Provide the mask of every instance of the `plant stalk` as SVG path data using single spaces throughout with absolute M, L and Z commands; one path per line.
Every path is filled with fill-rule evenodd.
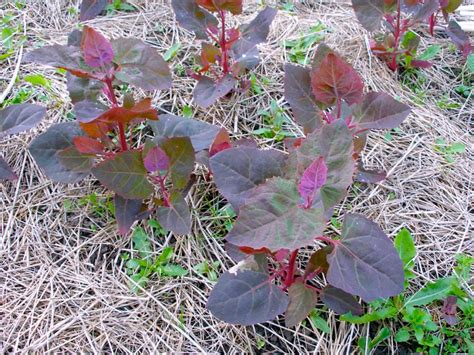
M 222 30 L 221 31 L 220 45 L 222 52 L 222 64 L 223 74 L 225 75 L 229 72 L 228 63 L 227 43 L 226 40 L 226 31 L 225 12 L 221 9 L 219 12 L 221 19 Z
M 107 77 L 106 81 L 105 82 L 107 86 L 107 96 L 108 98 L 111 102 L 113 107 L 117 107 L 119 106 L 116 98 L 111 78 Z M 128 147 L 125 132 L 125 126 L 123 122 L 118 122 L 119 131 L 119 135 L 121 146 L 121 151 L 127 151 Z

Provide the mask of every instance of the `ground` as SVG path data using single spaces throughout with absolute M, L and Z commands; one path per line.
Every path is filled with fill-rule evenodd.
M 68 33 L 77 27 L 76 0 L 29 1 L 21 11 L 3 2 L 0 9 L 2 15 L 13 14 L 15 23 L 26 36 L 26 41 L 16 47 L 13 55 L 0 63 L 0 92 L 7 101 L 23 95 L 48 107 L 48 117 L 36 130 L 0 141 L 1 153 L 21 176 L 15 183 L 0 183 L 0 230 L 1 234 L 0 267 L 0 347 L 2 351 L 43 353 L 47 351 L 116 352 L 241 352 L 276 351 L 287 353 L 317 352 L 338 354 L 354 352 L 357 339 L 375 330 L 369 327 L 340 322 L 332 312 L 324 311 L 332 333 L 323 333 L 308 323 L 289 329 L 279 320 L 252 327 L 241 327 L 224 324 L 211 316 L 204 306 L 214 282 L 193 270 L 197 264 L 219 262 L 216 271 L 220 273 L 234 264 L 223 250 L 223 229 L 229 218 L 224 212 L 225 202 L 219 197 L 212 183 L 207 181 L 204 167 L 196 170 L 197 182 L 186 198 L 193 209 L 193 234 L 186 236 L 165 235 L 151 238 L 153 251 L 158 254 L 167 246 L 174 246 L 174 261 L 190 271 L 182 278 L 153 277 L 144 290 L 137 294 L 131 293 L 121 255 L 131 252 L 130 236 L 122 237 L 117 234 L 115 221 L 105 207 L 108 195 L 92 177 L 80 184 L 64 186 L 50 182 L 39 170 L 26 149 L 32 138 L 52 124 L 64 120 L 71 110 L 63 73 L 33 64 L 17 65 L 25 52 L 44 44 L 65 44 Z M 387 169 L 388 179 L 377 185 L 356 184 L 338 211 L 347 210 L 361 213 L 377 222 L 391 238 L 405 225 L 413 234 L 417 248 L 415 289 L 429 281 L 451 273 L 457 253 L 472 251 L 472 141 L 469 130 L 474 112 L 474 99 L 455 93 L 455 88 L 463 83 L 463 60 L 440 32 L 435 38 L 422 37 L 422 48 L 436 42 L 441 45 L 441 53 L 434 61 L 435 65 L 416 76 L 393 73 L 367 50 L 367 35 L 358 24 L 348 2 L 301 1 L 290 11 L 280 11 L 272 28 L 269 42 L 261 46 L 263 63 L 254 72 L 263 89 L 260 94 L 237 94 L 205 110 L 192 105 L 191 92 L 195 82 L 181 71 L 190 66 L 199 44 L 190 33 L 178 28 L 167 0 L 135 0 L 136 11 L 98 17 L 89 24 L 110 37 L 139 37 L 163 53 L 175 43 L 181 43 L 181 50 L 173 61 L 174 85 L 171 90 L 153 93 L 153 102 L 160 111 L 181 114 L 185 105 L 191 105 L 195 118 L 227 127 L 237 137 L 251 137 L 254 130 L 262 127 L 262 110 L 268 110 L 272 99 L 291 113 L 283 98 L 283 65 L 290 60 L 282 41 L 302 37 L 315 24 L 323 23 L 325 41 L 355 66 L 370 90 L 387 92 L 412 107 L 412 114 L 399 130 L 387 134 L 371 133 L 363 158 L 367 167 Z M 464 153 L 454 155 L 451 163 L 440 150 L 438 138 L 448 144 L 461 141 L 467 149 Z M 30 74 L 41 74 L 51 82 L 50 87 L 33 86 L 23 79 Z M 240 21 L 253 18 L 256 8 L 255 1 L 248 1 Z M 259 138 L 260 145 L 283 149 L 281 144 L 270 139 Z M 292 122 L 285 125 L 288 131 L 300 133 Z M 151 227 L 143 222 L 147 234 L 154 235 Z M 388 345 L 394 352 L 398 346 L 390 339 Z M 14 75 L 18 79 L 8 86 Z

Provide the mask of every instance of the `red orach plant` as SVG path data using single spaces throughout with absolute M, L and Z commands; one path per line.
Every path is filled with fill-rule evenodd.
M 197 72 L 188 71 L 192 77 L 198 81 L 193 92 L 195 102 L 205 108 L 210 106 L 218 100 L 236 89 L 239 79 L 248 71 L 259 64 L 259 52 L 257 45 L 265 41 L 268 35 L 270 26 L 276 14 L 276 10 L 268 7 L 259 13 L 254 20 L 237 28 L 228 26 L 230 14 L 237 15 L 242 13 L 243 0 L 173 0 L 172 4 L 177 20 L 182 27 L 195 33 L 197 39 L 202 40 L 202 50 L 196 61 L 200 68 Z M 249 88 L 249 81 L 241 80 L 240 90 L 244 91 Z

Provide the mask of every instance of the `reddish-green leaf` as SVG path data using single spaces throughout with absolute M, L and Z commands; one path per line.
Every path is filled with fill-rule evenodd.
M 160 147 L 164 150 L 169 159 L 169 170 L 171 179 L 175 188 L 178 189 L 184 189 L 194 168 L 195 158 L 194 150 L 191 142 L 188 137 L 175 137 L 166 139 L 160 143 Z
M 195 0 L 172 0 L 172 6 L 178 23 L 184 28 L 194 33 L 198 39 L 208 39 L 209 37 L 206 31 L 209 26 L 217 26 L 218 22 L 214 15 L 213 15 L 206 10 L 198 6 Z
M 320 63 L 318 67 L 314 68 L 311 74 L 311 81 L 313 92 L 315 99 L 325 105 L 333 105 L 339 100 L 343 100 L 350 104 L 358 103 L 362 98 L 364 86 L 362 80 L 356 71 L 346 62 L 334 52 L 331 51 L 326 54 L 324 58 Z
M 333 252 L 327 257 L 330 265 L 327 275 L 327 279 L 330 284 L 351 294 L 359 296 L 367 302 L 380 298 L 385 298 L 397 295 L 404 290 L 404 278 L 403 265 L 393 244 L 377 224 L 360 215 L 348 213 L 345 217 L 340 241 L 335 246 Z
M 305 271 L 304 277 L 306 277 L 320 268 L 323 273 L 327 273 L 329 266 L 327 259 L 328 254 L 332 251 L 332 246 L 328 246 L 318 250 L 314 253 L 312 255 L 308 261 Z
M 89 26 L 85 26 L 82 33 L 81 48 L 84 60 L 89 67 L 97 68 L 104 67 L 111 63 L 114 57 L 114 54 L 111 43 L 101 34 Z
M 147 153 L 144 160 L 144 165 L 146 169 L 150 172 L 155 172 L 161 170 L 167 170 L 169 166 L 169 159 L 165 152 L 158 146 L 153 146 Z
M 355 170 L 355 163 L 352 157 L 353 151 L 353 139 L 350 131 L 343 120 L 338 120 L 329 125 L 325 123 L 321 128 L 310 134 L 303 141 L 299 147 L 291 152 L 287 161 L 286 176 L 299 181 L 304 172 L 313 162 L 316 157 L 323 156 L 328 170 L 326 183 L 321 188 L 314 198 L 313 206 L 322 203 L 326 211 L 328 211 L 342 200 L 353 181 L 353 174 Z
M 118 194 L 124 198 L 129 199 L 147 199 L 153 192 L 153 186 L 148 182 L 146 169 L 143 164 L 141 152 L 135 150 L 133 151 L 127 151 L 116 154 L 114 158 L 108 159 L 102 162 L 92 169 L 92 174 L 105 186 Z
M 104 152 L 105 147 L 102 143 L 95 139 L 85 136 L 79 136 L 73 138 L 73 143 L 78 152 L 85 154 L 100 154 Z
M 232 148 L 230 137 L 228 131 L 224 128 L 222 128 L 216 136 L 209 150 L 209 156 L 211 157 L 220 152 L 224 150 Z
M 146 206 L 143 202 L 143 200 L 137 199 L 126 199 L 117 194 L 114 196 L 115 216 L 119 226 L 119 234 L 124 235 L 129 231 L 132 226 L 134 222 L 148 217 L 149 213 Z
M 170 206 L 161 206 L 157 208 L 156 213 L 156 217 L 160 224 L 167 230 L 171 231 L 176 234 L 183 235 L 191 233 L 191 215 L 187 204 L 181 193 L 177 191 L 172 191 L 169 198 Z
M 227 239 L 230 243 L 240 246 L 247 246 L 255 249 L 266 248 L 275 251 L 282 249 L 294 250 L 311 244 L 315 236 L 321 235 L 326 226 L 323 209 L 308 209 L 300 208 L 300 196 L 295 182 L 276 177 L 269 180 L 252 191 L 252 196 L 248 198 L 240 209 L 240 213 Z
M 13 105 L 9 106 L 2 110 L 0 110 L 0 138 L 10 134 L 16 134 L 33 128 L 43 119 L 46 114 L 46 109 L 41 106 L 33 104 L 23 103 L 25 104 Z
M 65 167 L 59 160 L 58 152 L 73 146 L 73 138 L 84 134 L 76 122 L 58 123 L 51 127 L 44 133 L 34 139 L 29 148 L 32 155 L 39 167 L 43 169 L 46 175 L 53 181 L 65 183 L 74 183 L 79 181 L 86 177 L 89 173 L 76 172 Z
M 17 176 L 16 175 L 8 164 L 4 159 L 0 157 L 0 180 L 13 180 L 17 179 Z
M 189 137 L 196 153 L 209 148 L 220 130 L 218 127 L 205 122 L 187 118 L 167 114 L 165 115 L 160 115 L 159 121 L 149 123 L 158 139 L 162 137 L 172 138 L 175 137 Z
M 313 161 L 304 172 L 302 176 L 298 186 L 298 190 L 305 203 L 308 207 L 312 205 L 316 195 L 327 180 L 328 169 L 322 156 Z
M 58 160 L 65 168 L 71 171 L 78 172 L 88 173 L 90 172 L 94 162 L 94 159 L 88 154 L 84 154 L 78 151 L 75 146 L 71 146 L 62 150 L 57 153 Z
M 359 130 L 376 129 L 392 129 L 400 125 L 410 113 L 410 107 L 394 99 L 389 94 L 383 93 L 371 92 L 364 96 L 362 102 L 351 107 L 353 116 L 353 121 Z
M 141 101 L 129 109 L 124 107 L 114 107 L 108 110 L 98 117 L 96 118 L 104 122 L 115 122 L 128 123 L 134 120 L 142 119 L 157 120 L 158 118 L 157 111 L 151 105 L 151 98 L 146 98 Z
M 159 53 L 149 45 L 140 40 L 132 38 L 120 38 L 112 41 L 112 45 L 115 55 L 114 62 L 121 68 L 116 74 L 116 78 L 122 81 L 136 86 L 146 90 L 164 90 L 170 88 L 172 84 L 171 73 L 167 63 Z
M 385 0 L 352 0 L 352 4 L 353 8 L 358 20 L 365 29 L 371 32 L 378 30 L 381 26 L 381 22 L 384 16 L 385 12 Z
M 234 324 L 249 325 L 265 322 L 271 320 L 286 310 L 289 302 L 288 298 L 284 292 L 277 286 L 272 283 L 267 274 L 253 271 L 242 271 L 235 274 L 227 273 L 223 274 L 215 286 L 210 295 L 206 306 L 214 316 L 228 323 Z
M 362 309 L 360 305 L 355 298 L 351 295 L 338 288 L 328 285 L 322 290 L 321 294 L 321 298 L 324 303 L 335 312 L 338 314 L 344 314 L 350 312 L 354 315 L 358 315 L 362 314 Z
M 321 118 L 321 112 L 314 98 L 312 91 L 311 82 L 310 69 L 290 64 L 285 65 L 285 80 L 284 84 L 285 96 L 286 101 L 291 105 L 296 121 L 303 127 L 306 133 L 309 133 L 320 127 L 322 123 Z
M 314 308 L 317 303 L 317 296 L 316 292 L 312 289 L 308 287 L 301 281 L 297 281 L 290 286 L 288 290 L 289 304 L 285 314 L 285 325 L 288 327 L 292 327 L 298 324 L 306 318 Z
M 90 20 L 94 18 L 99 15 L 102 11 L 104 11 L 107 5 L 110 1 L 108 0 L 82 0 L 82 2 L 80 8 L 80 21 L 85 21 Z
M 196 103 L 205 109 L 215 103 L 218 99 L 225 96 L 230 93 L 235 86 L 236 85 L 236 81 L 231 75 L 227 74 L 227 75 L 215 82 L 210 78 L 206 76 L 201 77 L 195 87 L 193 92 L 193 96 Z
M 235 15 L 242 14 L 242 4 L 243 0 L 195 0 L 197 4 L 211 11 L 217 11 L 222 10 L 229 11 Z
M 74 111 L 76 118 L 79 122 L 86 123 L 92 122 L 95 120 L 100 118 L 104 113 L 108 111 L 108 107 L 98 101 L 94 100 L 95 101 L 88 100 L 84 100 L 78 102 L 74 104 Z
M 267 179 L 276 176 L 281 176 L 283 173 L 283 168 L 286 157 L 285 155 L 275 150 L 260 150 L 256 148 L 248 147 L 239 147 L 224 150 L 210 158 L 210 167 L 214 176 L 214 180 L 219 191 L 232 205 L 236 212 L 253 193 L 254 188 L 262 183 Z

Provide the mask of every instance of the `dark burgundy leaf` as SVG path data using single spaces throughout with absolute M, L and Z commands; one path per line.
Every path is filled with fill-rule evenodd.
M 371 32 L 378 30 L 381 26 L 381 22 L 384 16 L 385 12 L 385 0 L 352 0 L 352 5 L 357 18 L 363 27 L 367 30 Z
M 156 211 L 156 217 L 162 227 L 176 234 L 183 235 L 191 233 L 191 215 L 187 204 L 181 193 L 177 191 L 173 191 L 170 195 L 169 200 L 170 204 L 171 205 L 167 207 L 163 206 L 158 207 Z
M 262 183 L 267 179 L 276 176 L 281 176 L 283 173 L 283 166 L 286 159 L 285 155 L 275 150 L 260 150 L 256 148 L 246 147 L 239 147 L 225 150 L 213 156 L 210 160 L 210 167 L 214 176 L 214 180 L 219 191 L 231 204 L 236 212 L 237 212 L 247 198 L 251 196 L 254 188 Z
M 330 265 L 327 275 L 327 279 L 330 284 L 354 295 L 358 295 L 367 302 L 380 298 L 385 298 L 397 295 L 404 290 L 404 279 L 403 264 L 393 244 L 377 224 L 360 215 L 348 213 L 345 217 L 340 241 L 335 246 L 333 252 L 327 257 Z
M 97 101 L 97 97 L 102 91 L 103 87 L 103 83 L 97 80 L 90 79 L 86 78 L 82 78 L 75 76 L 70 73 L 67 73 L 67 88 L 72 103 L 75 104 L 81 101 Z
M 385 93 L 371 92 L 364 96 L 362 102 L 351 107 L 353 116 L 353 122 L 355 122 L 359 130 L 376 129 L 392 129 L 400 125 L 407 117 L 411 111 L 410 107 L 394 99 L 389 95 Z
M 89 173 L 75 172 L 65 167 L 59 160 L 58 152 L 73 146 L 73 138 L 84 134 L 77 122 L 67 122 L 65 123 L 60 123 L 50 127 L 46 132 L 34 139 L 29 148 L 30 152 L 38 165 L 50 179 L 56 182 L 67 183 L 75 183 L 85 178 Z
M 332 286 L 328 285 L 322 290 L 321 294 L 321 298 L 324 303 L 337 314 L 344 314 L 350 312 L 354 315 L 361 315 L 363 311 L 362 310 L 361 306 L 353 296 L 347 293 L 342 290 Z
M 194 149 L 190 140 L 188 137 L 174 137 L 163 140 L 160 144 L 160 146 L 165 152 L 169 159 L 169 170 L 171 179 L 175 188 L 177 189 L 181 189 L 185 188 L 190 176 L 194 169 L 195 157 Z
M 195 0 L 172 0 L 172 6 L 178 23 L 184 28 L 194 33 L 198 39 L 208 39 L 209 37 L 206 31 L 209 26 L 217 26 L 218 22 L 214 15 L 213 15 L 206 10 L 198 6 Z
M 76 172 L 88 173 L 91 171 L 94 161 L 93 157 L 89 154 L 84 154 L 78 151 L 75 146 L 71 146 L 62 150 L 57 153 L 58 160 L 65 168 L 71 171 Z
M 0 110 L 0 138 L 12 134 L 16 134 L 33 128 L 46 116 L 46 110 L 44 107 L 33 104 L 26 103 L 22 104 L 9 106 L 2 110 Z
M 104 67 L 111 63 L 114 57 L 114 52 L 111 43 L 101 34 L 89 26 L 85 26 L 82 33 L 81 49 L 85 63 L 91 67 L 96 68 Z
M 215 286 L 210 295 L 206 306 L 214 316 L 228 323 L 234 324 L 249 325 L 265 322 L 271 320 L 286 310 L 289 302 L 287 295 L 277 286 L 272 283 L 267 274 L 253 271 L 243 271 L 235 274 L 227 273 L 223 274 Z
M 297 281 L 290 286 L 288 290 L 289 304 L 285 314 L 285 323 L 286 327 L 292 327 L 298 324 L 306 318 L 314 308 L 317 303 L 317 296 L 316 292 L 312 289 L 308 287 L 301 281 Z
M 11 168 L 4 159 L 0 157 L 0 180 L 14 180 L 18 178 Z
M 154 191 L 153 186 L 147 181 L 147 172 L 143 164 L 141 152 L 136 150 L 131 150 L 115 154 L 114 158 L 108 159 L 95 166 L 92 170 L 92 174 L 105 186 L 118 194 L 124 198 L 129 199 L 147 199 Z
M 321 126 L 321 111 L 318 106 L 312 93 L 310 69 L 290 64 L 286 64 L 285 69 L 285 78 L 284 87 L 286 100 L 291 106 L 297 123 L 303 126 L 305 133 L 310 133 Z
M 459 25 L 456 20 L 452 19 L 449 22 L 447 29 L 447 33 L 451 39 L 458 48 L 462 52 L 464 57 L 466 57 L 473 51 L 473 47 L 470 40 L 469 36 L 465 33 Z
M 167 63 L 159 53 L 149 45 L 140 40 L 132 38 L 120 38 L 112 41 L 112 45 L 115 55 L 114 62 L 121 68 L 116 74 L 116 78 L 122 81 L 136 86 L 146 90 L 164 90 L 170 88 L 172 84 L 171 73 Z
M 457 297 L 455 296 L 448 296 L 444 301 L 443 307 L 441 311 L 442 313 L 442 317 L 448 324 L 452 326 L 458 323 L 459 320 L 458 320 L 456 316 L 457 310 Z
M 254 189 L 251 196 L 240 209 L 240 213 L 231 231 L 227 236 L 227 241 L 236 245 L 254 248 L 254 249 L 267 248 L 273 252 L 283 249 L 293 250 L 311 244 L 315 236 L 321 235 L 326 226 L 324 214 L 322 209 L 308 209 L 300 208 L 300 197 L 295 182 L 276 177 L 268 180 L 263 184 Z
M 301 196 L 305 202 L 307 206 L 311 206 L 314 199 L 316 195 L 324 184 L 326 183 L 328 170 L 323 157 L 321 156 L 313 161 L 304 172 L 302 176 L 298 186 L 298 190 Z
M 358 103 L 362 98 L 364 85 L 358 73 L 346 62 L 333 51 L 328 51 L 318 66 L 314 67 L 311 73 L 311 81 L 313 93 L 315 100 L 325 105 L 333 105 L 339 100 L 343 100 L 350 104 Z M 322 49 L 326 52 L 326 46 Z
M 156 137 L 165 137 L 169 138 L 176 137 L 190 137 L 195 153 L 205 149 L 209 149 L 214 140 L 219 132 L 219 127 L 210 124 L 202 121 L 166 114 L 167 115 L 160 115 L 159 121 L 149 123 Z
M 93 19 L 105 10 L 105 8 L 110 1 L 108 0 L 82 0 L 82 2 L 80 8 L 80 21 L 87 21 Z
M 150 172 L 155 172 L 161 170 L 167 170 L 169 166 L 169 159 L 165 152 L 158 146 L 153 146 L 147 153 L 144 159 L 144 165 L 146 169 Z
M 287 161 L 286 173 L 286 177 L 299 181 L 304 172 L 313 162 L 316 157 L 323 156 L 328 169 L 328 173 L 326 182 L 320 190 L 319 195 L 315 196 L 313 206 L 322 203 L 326 211 L 328 211 L 343 199 L 347 192 L 348 187 L 352 184 L 355 165 L 352 155 L 354 150 L 352 134 L 343 120 L 338 120 L 329 125 L 325 123 L 321 128 L 310 134 L 304 139 L 299 147 L 291 152 Z
M 86 123 L 92 122 L 97 119 L 101 116 L 108 111 L 108 107 L 98 101 L 83 100 L 78 102 L 74 104 L 74 111 L 76 118 L 79 122 Z
M 242 5 L 243 0 L 196 0 L 197 4 L 211 11 L 217 11 L 222 10 L 229 11 L 235 15 L 241 14 L 242 10 L 243 4 Z
M 365 183 L 377 183 L 382 181 L 386 179 L 387 175 L 388 174 L 384 171 L 372 170 L 367 170 L 363 167 L 362 163 L 359 163 L 356 174 L 355 179 L 357 181 Z
M 210 78 L 206 76 L 201 77 L 195 87 L 193 92 L 193 96 L 196 103 L 205 109 L 215 103 L 218 99 L 225 96 L 231 92 L 237 82 L 231 75 L 227 74 L 227 75 L 215 82 Z
M 327 246 L 318 250 L 314 253 L 312 255 L 308 261 L 305 271 L 304 277 L 305 276 L 306 277 L 317 270 L 320 267 L 323 273 L 327 273 L 329 266 L 327 259 L 328 254 L 332 251 L 332 247 L 331 246 Z
M 119 226 L 119 234 L 124 235 L 129 231 L 132 226 L 134 222 L 148 217 L 150 213 L 143 202 L 143 200 L 137 199 L 126 199 L 116 194 L 114 198 L 115 213 L 115 217 Z

